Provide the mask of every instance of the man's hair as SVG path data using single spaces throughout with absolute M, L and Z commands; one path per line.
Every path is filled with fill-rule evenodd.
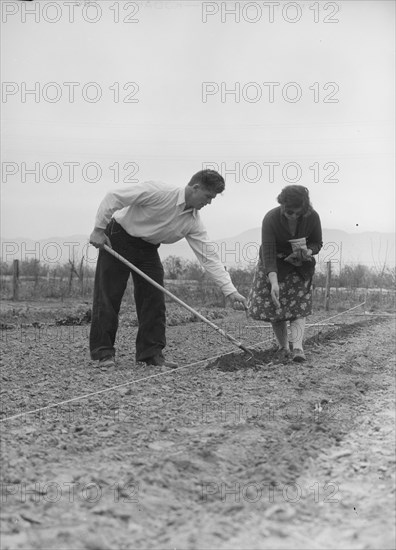
M 225 181 L 223 177 L 217 172 L 213 170 L 209 169 L 204 170 L 200 171 L 193 175 L 188 185 L 191 186 L 198 184 L 207 189 L 213 191 L 217 193 L 222 193 L 225 188 Z
M 290 185 L 283 188 L 280 194 L 278 195 L 277 200 L 279 204 L 287 208 L 302 208 L 302 215 L 308 215 L 312 212 L 313 208 L 309 196 L 309 191 L 306 187 L 299 185 Z

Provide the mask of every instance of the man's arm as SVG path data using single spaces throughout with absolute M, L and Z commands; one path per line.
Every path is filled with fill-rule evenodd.
M 235 302 L 240 302 L 247 308 L 247 299 L 239 293 L 233 284 L 229 274 L 224 267 L 217 252 L 217 244 L 210 240 L 206 232 L 201 226 L 196 229 L 193 233 L 186 235 L 186 239 L 194 252 L 198 260 L 210 277 L 220 288 L 225 296 Z
M 90 236 L 89 243 L 98 248 L 103 248 L 103 245 L 106 244 L 111 247 L 110 239 L 106 236 L 104 232 L 111 218 L 112 214 L 116 211 L 129 206 L 132 204 L 142 204 L 149 195 L 150 194 L 148 186 L 142 182 L 131 187 L 112 190 L 106 194 L 99 206 L 96 216 L 94 229 Z

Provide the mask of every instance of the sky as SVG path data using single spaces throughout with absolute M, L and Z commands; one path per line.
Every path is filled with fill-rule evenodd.
M 107 191 L 149 179 L 184 187 L 195 172 L 209 166 L 222 172 L 226 180 L 226 191 L 202 211 L 202 218 L 212 239 L 227 238 L 259 226 L 266 212 L 277 205 L 276 198 L 283 187 L 294 182 L 307 186 L 324 228 L 356 232 L 373 231 L 394 232 L 394 168 L 394 37 L 395 7 L 392 1 L 343 0 L 336 2 L 197 2 L 193 0 L 64 2 L 2 1 L 2 184 L 2 238 L 25 237 L 36 239 L 91 233 L 97 209 Z

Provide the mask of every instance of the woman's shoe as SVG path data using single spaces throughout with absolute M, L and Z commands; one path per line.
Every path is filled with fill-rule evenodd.
M 293 361 L 298 362 L 304 362 L 306 361 L 306 357 L 304 351 L 301 349 L 295 348 L 293 351 Z
M 291 353 L 289 349 L 283 348 L 279 348 L 275 353 L 275 358 L 280 361 L 286 361 L 290 359 L 291 355 Z

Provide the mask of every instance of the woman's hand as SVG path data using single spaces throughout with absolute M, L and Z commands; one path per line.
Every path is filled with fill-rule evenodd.
M 312 250 L 308 248 L 309 249 L 302 249 L 301 252 L 301 257 L 302 261 L 311 261 L 312 257 Z
M 311 262 L 312 260 L 312 250 L 310 249 L 300 249 L 293 252 L 283 260 L 293 265 L 298 267 L 302 265 L 302 262 Z
M 274 304 L 277 309 L 281 308 L 280 307 L 279 296 L 279 286 L 278 282 L 271 284 L 271 297 Z
M 270 272 L 268 275 L 269 280 L 271 284 L 271 297 L 274 304 L 277 309 L 281 308 L 279 300 L 279 287 L 277 273 L 275 272 Z

